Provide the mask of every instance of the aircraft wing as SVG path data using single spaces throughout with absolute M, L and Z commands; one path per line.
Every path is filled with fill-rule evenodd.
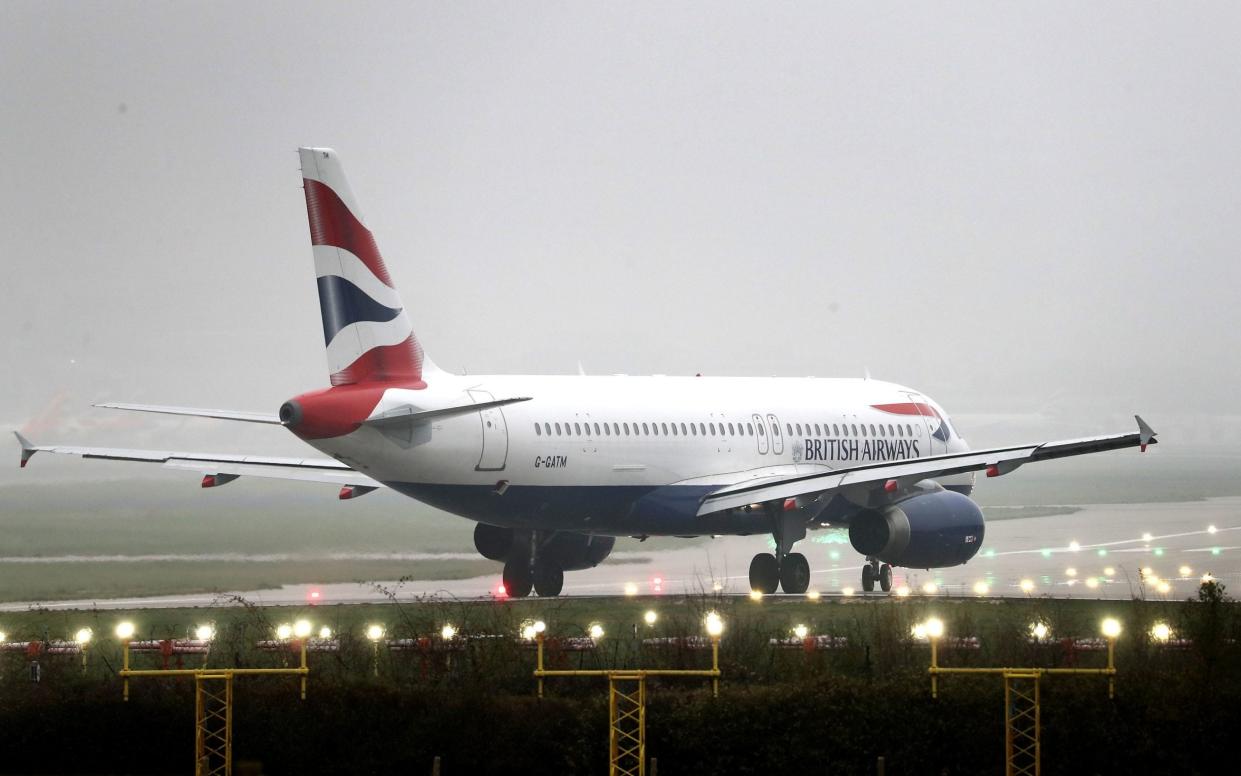
M 333 459 L 252 456 L 186 452 L 55 445 L 42 446 L 36 445 L 19 433 L 14 432 L 22 446 L 21 464 L 23 468 L 36 452 L 72 455 L 88 458 L 156 463 L 168 468 L 194 471 L 204 474 L 203 487 L 226 483 L 240 476 L 251 476 L 328 483 L 361 490 L 384 487 L 381 483 Z
M 985 470 L 988 476 L 1000 476 L 1028 463 L 1133 447 L 1145 449 L 1147 445 L 1156 443 L 1155 433 L 1140 417 L 1136 416 L 1138 432 L 1027 445 L 979 450 L 909 460 L 875 463 L 837 469 L 828 472 L 786 477 L 773 482 L 770 478 L 759 482 L 747 481 L 726 486 L 705 497 L 697 513 L 701 515 L 771 501 L 819 495 L 831 492 L 843 492 L 859 503 L 867 503 L 866 495 L 872 491 L 898 492 L 924 479 Z

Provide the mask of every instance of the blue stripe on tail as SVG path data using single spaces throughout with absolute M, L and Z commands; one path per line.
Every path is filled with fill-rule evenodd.
M 401 309 L 390 308 L 376 301 L 357 286 L 342 277 L 328 274 L 317 279 L 325 344 L 329 344 L 341 330 L 352 324 L 365 321 L 376 322 L 388 322 L 401 313 Z

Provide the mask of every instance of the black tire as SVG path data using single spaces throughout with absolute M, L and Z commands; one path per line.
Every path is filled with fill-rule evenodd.
M 868 564 L 863 567 L 862 574 L 862 588 L 864 592 L 873 592 L 875 584 L 875 580 L 876 574 L 873 566 Z
M 810 581 L 810 569 L 808 561 L 802 553 L 790 553 L 785 557 L 783 562 L 780 566 L 780 581 L 783 592 L 790 594 L 803 594 L 807 591 Z
M 526 558 L 506 560 L 503 569 L 502 578 L 506 593 L 510 598 L 523 598 L 529 596 L 534 581 Z
M 883 592 L 890 592 L 892 587 L 892 567 L 888 564 L 884 564 L 880 567 L 879 576 L 879 583 Z
M 552 563 L 536 563 L 533 574 L 533 588 L 539 597 L 555 597 L 561 593 L 564 581 L 564 572 L 562 568 Z
M 750 565 L 749 572 L 750 589 L 765 594 L 771 594 L 776 592 L 780 581 L 780 569 L 775 556 L 770 553 L 762 553 L 754 556 Z

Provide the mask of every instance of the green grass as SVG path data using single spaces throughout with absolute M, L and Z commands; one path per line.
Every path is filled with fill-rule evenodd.
M 144 562 L 138 565 L 122 563 L 74 563 L 8 564 L 0 586 L 0 601 L 38 601 L 115 598 L 277 588 L 285 584 L 330 584 L 402 579 L 460 579 L 500 572 L 501 564 L 480 558 L 476 560 L 428 560 L 415 562 L 338 560 L 250 562 Z

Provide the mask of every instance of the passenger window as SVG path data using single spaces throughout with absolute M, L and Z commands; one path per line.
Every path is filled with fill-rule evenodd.
M 641 423 L 642 432 L 643 436 L 649 435 L 649 429 L 647 423 Z M 635 434 L 636 432 L 636 425 L 635 427 Z
M 885 430 L 883 424 L 878 425 L 878 433 L 880 437 L 886 436 Z
M 858 431 L 858 427 L 854 424 L 850 424 L 849 428 L 853 436 L 855 437 L 859 436 Z
M 760 424 L 757 426 L 758 430 L 758 435 L 761 437 L 765 436 L 765 428 Z M 747 424 L 753 434 L 753 424 Z
M 574 434 L 580 436 L 581 434 L 581 428 L 579 423 L 575 422 L 574 425 Z
M 561 427 L 559 423 L 555 424 L 556 435 L 559 436 L 561 435 Z
M 611 436 L 611 429 L 606 421 L 603 425 L 603 432 L 605 436 Z
M 715 423 L 711 423 L 707 425 L 711 436 L 715 436 Z
M 695 425 L 696 424 L 691 423 L 689 424 L 691 435 L 697 436 L 697 429 Z
M 875 430 L 875 426 L 873 424 L 871 425 L 870 426 L 870 431 L 872 438 L 876 434 Z
M 668 435 L 669 431 L 668 432 L 668 427 L 666 423 L 662 423 L 661 425 L 662 429 L 662 434 L 666 436 Z
M 601 436 L 601 431 L 598 422 L 594 423 L 594 433 L 596 437 Z
M 788 436 L 793 436 L 793 430 L 791 424 L 786 423 L 786 432 Z M 776 430 L 773 426 L 773 434 Z
M 897 436 L 902 437 L 904 436 L 903 426 L 899 425 L 896 426 Z
M 914 436 L 912 425 L 906 424 L 907 433 L 910 437 Z
M 542 435 L 542 431 L 541 427 L 539 423 L 535 423 L 534 426 L 536 432 L 536 436 L 540 436 Z
M 629 436 L 630 431 L 628 423 L 624 423 L 623 428 L 625 436 Z
M 814 426 L 814 432 L 815 436 L 820 436 L 820 428 L 819 424 L 816 423 Z
M 699 431 L 701 435 L 706 436 L 707 433 L 706 428 L 706 424 L 700 422 L 698 425 Z
M 802 436 L 802 427 L 800 423 L 799 422 L 796 426 L 796 432 L 797 436 Z
M 680 424 L 681 431 L 681 435 L 683 436 L 687 435 L 687 432 L 686 425 L 683 423 Z
M 895 436 L 894 428 L 890 423 L 888 426 L 888 435 L 891 436 Z

